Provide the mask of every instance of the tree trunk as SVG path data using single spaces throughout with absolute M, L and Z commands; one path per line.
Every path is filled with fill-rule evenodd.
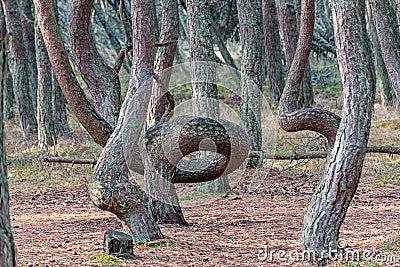
M 104 149 L 92 175 L 89 185 L 89 192 L 92 200 L 99 208 L 112 212 L 118 216 L 128 234 L 132 235 L 136 241 L 146 241 L 158 239 L 163 237 L 153 215 L 152 206 L 147 195 L 136 183 L 129 180 L 128 174 L 129 170 L 125 158 L 128 148 L 124 147 L 128 139 L 136 149 L 144 123 L 150 95 L 149 86 L 146 82 L 151 80 L 153 75 L 154 53 L 154 35 L 152 1 L 132 0 L 132 30 L 134 34 L 140 33 L 141 38 L 133 38 L 133 62 L 130 85 L 125 100 L 123 104 L 116 128 L 111 136 L 109 141 Z M 126 132 L 127 123 L 133 123 L 135 132 L 131 135 Z M 138 91 L 134 96 L 136 90 Z
M 11 50 L 14 63 L 14 93 L 18 109 L 20 122 L 24 138 L 28 138 L 36 134 L 37 128 L 34 107 L 30 96 L 29 85 L 29 80 L 28 78 L 30 74 L 29 69 L 29 63 L 23 38 L 23 32 L 21 22 L 22 13 L 20 13 L 19 0 L 3 0 L 4 4 L 8 29 L 12 37 L 11 40 Z
M 374 52 L 374 56 L 375 65 L 380 82 L 381 91 L 382 105 L 388 107 L 393 105 L 396 98 L 394 91 L 392 87 L 390 79 L 385 63 L 383 59 L 382 52 L 379 41 L 376 28 L 374 24 L 370 8 L 368 8 L 368 29 L 373 46 Z
M 52 93 L 53 91 L 52 99 L 53 115 L 54 125 L 56 136 L 60 135 L 59 134 L 68 136 L 70 132 L 67 119 L 67 111 L 66 106 L 67 102 L 55 75 L 55 74 L 52 68 Z M 58 0 L 53 0 L 53 5 L 54 11 L 56 18 L 58 26 L 59 25 L 58 20 L 59 22 L 58 5 Z
M 383 59 L 385 63 L 391 82 L 392 87 L 394 90 L 398 99 L 400 100 L 400 32 L 396 26 L 397 25 L 395 11 L 387 0 L 369 0 L 369 4 L 371 11 L 374 23 L 375 24 L 382 53 Z
M 241 71 L 241 86 L 242 90 L 241 95 L 242 99 L 241 108 L 241 121 L 246 128 L 251 141 L 251 150 L 258 151 L 262 151 L 261 107 L 262 109 L 262 88 L 265 78 L 265 53 L 262 11 L 262 5 L 260 0 L 238 0 L 237 3 L 240 31 L 240 37 L 243 48 L 242 64 Z M 262 161 L 258 159 L 250 159 L 247 166 L 251 168 L 258 167 Z
M 36 24 L 35 30 L 37 69 L 38 78 L 37 97 L 37 110 L 38 132 L 38 148 L 43 149 L 49 150 L 50 147 L 56 145 L 56 136 L 54 126 L 53 110 L 52 99 L 52 70 L 51 65 L 43 39 L 41 32 Z
M 7 48 L 7 40 L 6 33 L 2 27 L 1 31 L 0 42 L 0 64 L 1 68 L 0 97 L 0 266 L 9 267 L 17 266 L 16 261 L 16 248 L 13 240 L 13 236 L 11 231 L 9 207 L 9 197 L 7 173 L 7 168 L 5 152 L 4 141 L 3 105 L 3 86 L 5 83 L 6 76 Z
M 158 223 L 169 224 L 176 224 L 187 225 L 180 207 L 174 184 L 164 184 L 165 178 L 170 182 L 175 171 L 175 166 L 169 166 L 166 168 L 162 178 L 160 179 L 161 165 L 151 169 L 151 161 L 147 162 L 150 168 L 145 168 L 146 185 L 146 189 L 153 198 L 152 204 L 155 212 L 154 216 Z M 168 88 L 170 77 L 170 68 L 172 67 L 177 46 L 177 42 L 174 42 L 166 46 L 158 48 L 155 63 L 155 73 L 159 76 L 157 81 L 153 84 L 147 123 L 148 128 L 167 121 L 169 116 L 174 108 L 174 103 L 173 96 L 169 93 Z M 160 43 L 179 40 L 179 23 L 178 2 L 175 0 L 161 0 L 161 22 Z M 169 193 L 164 195 L 164 199 L 154 199 L 156 192 L 165 189 Z
M 283 34 L 283 38 L 285 50 L 286 66 L 287 73 L 289 73 L 291 68 L 297 45 L 299 37 L 299 32 L 298 27 L 299 23 L 297 19 L 296 12 L 296 4 L 295 0 L 278 0 L 278 5 L 279 23 L 281 30 Z M 313 94 L 311 83 L 311 71 L 308 60 L 306 67 L 306 69 L 302 82 L 301 87 L 301 91 L 299 92 L 297 101 L 296 108 L 297 109 L 304 107 L 310 107 L 314 103 Z
M 93 98 L 98 111 L 113 127 L 116 125 L 121 105 L 121 91 L 118 73 L 113 69 L 105 64 L 96 47 L 91 33 L 89 30 L 90 18 L 94 0 L 81 0 L 72 2 L 72 8 L 68 28 L 71 46 L 77 67 Z
M 49 56 L 53 69 L 62 90 L 72 110 L 80 122 L 94 140 L 94 141 L 104 147 L 113 130 L 112 126 L 98 114 L 96 110 L 86 97 L 76 78 L 73 70 L 70 64 L 68 54 L 65 48 L 62 40 L 60 31 L 57 24 L 57 20 L 54 11 L 52 0 L 34 0 L 36 15 L 38 22 Z
M 350 1 L 338 0 L 332 2 L 332 10 L 339 67 L 342 79 L 344 100 L 343 117 L 338 129 L 335 143 L 325 169 L 325 173 L 320 184 L 316 190 L 304 218 L 304 224 L 301 236 L 301 241 L 304 249 L 315 252 L 317 257 L 311 259 L 312 266 L 326 266 L 341 251 L 338 242 L 339 231 L 346 214 L 348 208 L 357 188 L 362 170 L 368 140 L 375 93 L 375 84 L 370 46 L 367 36 L 363 1 Z M 312 0 L 308 9 L 305 3 L 303 12 L 311 12 L 313 1 Z M 302 19 L 303 24 L 306 19 Z
M 283 53 L 279 31 L 279 23 L 276 9 L 275 0 L 263 0 L 262 4 L 264 27 L 265 42 L 266 70 L 267 79 L 270 98 L 270 103 L 272 108 L 277 108 L 284 88 L 284 82 L 283 59 Z
M 208 3 L 205 1 L 187 0 L 187 22 L 189 43 L 190 63 L 191 61 L 192 85 L 193 115 L 198 116 L 212 118 L 219 118 L 218 92 L 216 84 L 212 83 L 216 74 L 212 64 L 208 64 L 203 62 L 215 62 L 216 59 L 213 47 L 211 27 L 209 18 L 210 12 Z M 199 185 L 198 190 L 207 192 L 222 188 L 217 184 L 227 184 L 224 177 L 220 179 L 209 183 Z M 210 154 L 207 152 L 203 152 L 198 154 L 204 156 Z M 230 190 L 224 186 L 223 191 Z
M 4 95 L 3 100 L 4 98 L 4 118 L 7 120 L 14 118 L 14 102 L 13 87 L 12 82 L 13 82 L 9 64 L 8 56 L 7 55 L 4 59 L 5 68 L 4 72 L 3 72 L 5 76 L 3 80 L 1 85 L 4 91 L 3 90 Z M 3 8 L 3 6 L 0 2 L 0 30 L 3 37 L 2 36 L 3 39 L 7 31 L 5 16 Z M 8 43 L 7 45 L 6 43 L 6 51 L 8 51 L 9 47 Z
M 21 22 L 23 35 L 23 39 L 26 50 L 26 55 L 28 60 L 29 70 L 29 92 L 33 105 L 36 111 L 37 99 L 36 101 L 37 95 L 38 77 L 36 60 L 35 41 L 35 31 L 34 20 L 35 22 L 32 0 L 20 0 L 21 10 Z

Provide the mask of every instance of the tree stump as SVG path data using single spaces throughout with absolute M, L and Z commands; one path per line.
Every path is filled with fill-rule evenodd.
M 104 248 L 104 252 L 110 255 L 124 256 L 125 258 L 134 259 L 135 257 L 133 253 L 133 239 L 131 236 L 124 233 L 112 230 L 107 230 L 104 235 L 104 242 L 103 246 Z

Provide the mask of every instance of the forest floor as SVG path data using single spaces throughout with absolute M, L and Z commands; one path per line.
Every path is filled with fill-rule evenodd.
M 137 260 L 125 261 L 117 266 L 307 266 L 301 257 L 301 249 L 299 245 L 299 235 L 302 223 L 302 219 L 314 187 L 319 183 L 316 177 L 288 177 L 273 173 L 254 193 L 239 191 L 235 194 L 216 198 L 206 205 L 184 207 L 183 211 L 190 227 L 163 226 L 162 231 L 167 239 L 166 245 L 154 247 L 144 244 L 136 246 L 134 250 Z M 102 253 L 103 234 L 108 229 L 121 229 L 118 220 L 111 214 L 97 209 L 88 198 L 85 182 L 70 187 L 58 188 L 35 189 L 13 190 L 11 194 L 11 202 L 12 226 L 17 247 L 19 266 L 100 266 L 90 259 L 93 256 Z M 373 251 L 376 257 L 364 261 L 378 263 L 382 265 L 363 264 L 346 266 L 400 266 L 400 185 L 389 185 L 364 178 L 352 203 L 341 231 L 341 245 L 346 244 L 346 251 L 355 251 L 368 256 L 368 251 Z
M 272 266 L 308 266 L 303 259 L 299 240 L 303 217 L 314 189 L 318 185 L 324 165 L 324 160 L 274 161 L 271 171 L 255 191 L 249 192 L 244 181 L 239 181 L 232 194 L 224 195 L 187 195 L 182 203 L 184 214 L 190 226 L 186 227 L 166 225 L 161 227 L 166 239 L 164 245 L 153 247 L 158 243 L 137 245 L 134 250 L 137 260 L 124 260 L 115 266 Z M 87 184 L 92 170 L 91 166 L 63 164 L 48 164 L 40 161 L 40 157 L 54 151 L 39 152 L 33 142 L 23 141 L 17 122 L 6 123 L 8 172 L 10 189 L 12 228 L 17 246 L 19 266 L 103 266 L 92 259 L 103 252 L 102 248 L 104 232 L 109 229 L 121 230 L 120 223 L 114 215 L 100 210 L 93 205 L 87 194 Z M 377 267 L 381 266 L 400 267 L 400 156 L 369 154 L 366 159 L 360 184 L 341 230 L 340 238 L 350 261 L 356 260 L 356 251 L 361 255 L 360 262 L 337 264 L 332 266 Z M 57 154 L 61 157 L 98 158 L 102 148 L 94 144 L 79 126 L 75 118 L 71 117 L 69 122 L 72 130 L 71 136 L 59 140 Z M 394 112 L 389 112 L 377 105 L 375 110 L 370 139 L 370 145 L 391 145 L 400 146 L 400 120 Z M 287 133 L 277 130 L 277 151 L 307 151 L 320 148 L 322 140 L 311 133 Z M 194 205 L 198 197 L 204 205 Z M 335 105 L 321 103 L 321 108 Z M 335 111 L 340 114 L 339 106 Z

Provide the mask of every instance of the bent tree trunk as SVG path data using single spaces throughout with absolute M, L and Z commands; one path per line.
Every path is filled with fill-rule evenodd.
M 155 63 L 155 73 L 158 77 L 152 87 L 152 92 L 148 116 L 147 125 L 149 127 L 166 122 L 174 107 L 174 103 L 173 96 L 169 93 L 168 88 L 170 77 L 170 68 L 172 67 L 177 46 L 177 41 L 179 37 L 179 23 L 178 2 L 175 0 L 160 0 L 161 10 L 161 22 L 160 43 L 173 42 L 167 46 L 158 48 Z M 171 180 L 171 177 L 160 178 L 159 172 L 161 171 L 158 166 L 154 168 L 146 168 L 146 189 L 153 197 L 158 194 L 156 192 L 162 189 L 166 189 L 169 193 L 164 195 L 164 199 L 157 199 L 153 199 L 154 215 L 158 223 L 187 225 L 180 207 L 175 188 L 172 184 L 167 184 L 163 183 L 165 179 Z M 174 167 L 167 170 L 166 176 L 170 175 L 172 176 L 175 171 Z
M 1 68 L 0 97 L 0 266 L 12 267 L 16 266 L 16 250 L 11 229 L 9 207 L 9 196 L 7 174 L 7 168 L 4 143 L 3 110 L 3 91 L 4 79 L 6 79 L 6 73 L 5 64 L 7 60 L 7 46 L 6 33 L 2 30 L 0 38 L 0 64 Z
M 262 103 L 262 86 L 265 80 L 265 52 L 262 11 L 261 0 L 238 0 L 237 3 L 240 31 L 240 37 L 243 48 L 242 64 L 241 71 L 241 96 L 242 100 L 241 107 L 241 120 L 247 131 L 251 141 L 251 150 L 256 151 L 262 151 L 262 145 L 261 113 Z M 258 167 L 262 160 L 258 159 L 249 159 L 247 167 L 251 168 Z
M 275 0 L 263 0 L 262 3 L 264 26 L 265 42 L 266 72 L 269 92 L 270 98 L 270 103 L 273 108 L 277 108 L 279 104 L 279 101 L 283 91 L 284 85 L 283 56 L 282 58 L 283 53 L 281 41 L 279 33 L 279 23 L 276 8 Z
M 367 36 L 365 18 L 365 8 L 361 1 L 351 1 L 337 0 L 332 2 L 332 11 L 334 26 L 336 47 L 343 88 L 344 105 L 343 110 L 343 117 L 338 129 L 334 146 L 327 161 L 324 175 L 319 186 L 315 191 L 305 216 L 301 237 L 303 248 L 316 253 L 316 258 L 311 258 L 312 266 L 324 266 L 333 258 L 325 251 L 331 251 L 339 253 L 338 242 L 339 231 L 346 214 L 348 208 L 357 188 L 361 174 L 368 140 L 375 93 L 375 84 L 370 46 Z M 311 13 L 312 7 L 306 4 L 314 5 L 313 1 L 304 1 L 302 8 L 302 14 Z
M 91 33 L 89 30 L 90 18 L 94 0 L 81 0 L 72 2 L 72 8 L 69 20 L 68 30 L 72 49 L 77 67 L 93 98 L 98 111 L 111 126 L 115 127 L 118 117 L 121 104 L 121 93 L 119 77 L 117 72 L 113 69 L 105 64 L 96 47 Z
M 218 90 L 216 84 L 211 83 L 216 74 L 211 64 L 197 63 L 200 62 L 214 62 L 216 59 L 213 47 L 212 36 L 212 29 L 209 18 L 210 14 L 209 6 L 206 1 L 187 0 L 187 18 L 190 58 L 192 78 L 193 82 L 192 87 L 193 113 L 195 116 L 199 116 L 211 118 L 219 118 Z M 199 184 L 198 190 L 205 192 L 225 192 L 230 190 L 226 177 L 220 177 L 222 178 L 212 182 Z M 210 155 L 206 151 L 202 156 Z
M 26 52 L 26 48 L 24 44 L 21 21 L 21 15 L 19 4 L 19 0 L 3 0 L 4 4 L 7 24 L 11 37 L 11 50 L 14 63 L 14 83 L 13 87 L 19 115 L 20 122 L 24 138 L 28 138 L 36 133 L 37 129 L 34 107 L 30 95 L 29 88 L 29 64 Z
M 277 0 L 278 5 L 279 23 L 283 35 L 283 39 L 285 48 L 286 68 L 288 75 L 292 66 L 292 62 L 294 58 L 295 53 L 299 38 L 299 32 L 298 27 L 299 23 L 297 19 L 296 10 L 296 0 Z M 311 83 L 311 71 L 308 59 L 307 60 L 306 70 L 302 76 L 303 80 L 301 86 L 301 90 L 298 95 L 296 107 L 299 108 L 305 107 L 305 108 L 309 107 L 313 104 L 314 98 Z

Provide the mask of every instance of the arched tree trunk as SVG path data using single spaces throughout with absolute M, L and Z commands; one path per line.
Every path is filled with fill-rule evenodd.
M 241 121 L 246 129 L 251 141 L 251 150 L 256 151 L 262 151 L 262 145 L 261 113 L 262 103 L 262 86 L 265 80 L 265 51 L 262 10 L 262 5 L 260 0 L 238 0 L 237 3 L 240 31 L 240 37 L 243 48 L 243 52 L 241 68 L 241 96 L 242 100 L 241 107 Z M 259 166 L 261 159 L 249 159 L 247 167 L 253 168 Z
M 9 197 L 7 173 L 7 166 L 5 153 L 4 140 L 3 105 L 3 86 L 5 83 L 6 76 L 7 48 L 7 44 L 6 33 L 2 27 L 0 34 L 0 61 L 1 71 L 0 94 L 0 266 L 12 267 L 17 266 L 16 261 L 16 248 L 13 240 L 13 236 L 11 231 L 9 207 Z
M 37 107 L 38 135 L 38 144 L 39 148 L 43 148 L 48 150 L 50 147 L 56 144 L 56 138 L 54 126 L 53 112 L 52 97 L 52 70 L 51 65 L 43 39 L 40 29 L 36 25 L 35 29 L 36 49 L 37 69 L 38 67 L 37 75 L 38 73 L 37 102 L 38 100 Z
M 111 126 L 115 127 L 118 117 L 121 104 L 121 93 L 119 77 L 117 72 L 106 64 L 98 52 L 93 40 L 92 34 L 89 30 L 90 18 L 94 0 L 81 0 L 72 2 L 72 8 L 69 20 L 68 29 L 72 51 L 74 56 L 77 67 L 89 90 L 93 98 L 98 111 Z
M 278 0 L 278 12 L 279 24 L 281 28 L 283 35 L 284 46 L 285 48 L 286 68 L 288 75 L 290 71 L 298 42 L 299 36 L 299 31 L 298 27 L 299 23 L 296 13 L 296 0 Z M 312 89 L 311 84 L 311 71 L 310 66 L 308 60 L 306 67 L 301 86 L 301 89 L 298 95 L 297 102 L 297 108 L 307 107 L 311 107 L 314 102 L 314 98 Z
M 279 33 L 279 23 L 276 9 L 275 0 L 263 0 L 262 3 L 264 27 L 265 43 L 265 50 L 266 72 L 269 92 L 270 98 L 270 103 L 273 108 L 277 108 L 279 104 L 279 101 L 283 91 L 284 85 L 283 57 L 283 53 L 281 41 Z
M 29 63 L 24 42 L 21 20 L 22 13 L 20 11 L 19 0 L 3 0 L 7 23 L 7 27 L 12 37 L 11 40 L 11 50 L 14 63 L 14 93 L 18 109 L 20 123 L 24 138 L 28 138 L 36 134 L 37 128 L 34 107 L 31 98 L 29 88 L 29 78 L 30 74 L 29 69 Z
M 396 25 L 397 25 L 395 11 L 387 0 L 368 0 L 372 15 L 374 23 L 375 24 L 382 53 L 383 59 L 385 63 L 391 82 L 392 87 L 396 93 L 397 99 L 400 99 L 400 32 Z
M 344 101 L 343 116 L 338 129 L 333 147 L 329 154 L 325 171 L 321 183 L 315 191 L 305 216 L 301 239 L 302 244 L 304 249 L 315 252 L 315 258 L 310 258 L 312 266 L 326 266 L 330 259 L 330 255 L 325 251 L 338 251 L 338 241 L 339 231 L 351 201 L 357 188 L 361 173 L 367 145 L 375 93 L 375 84 L 370 46 L 367 36 L 363 1 L 349 1 L 337 0 L 332 2 L 332 10 L 338 59 L 343 86 Z M 299 61 L 304 70 L 305 61 L 308 57 L 309 50 L 311 46 L 314 18 L 314 1 L 302 1 L 302 22 L 300 30 L 300 40 L 295 57 L 294 64 Z M 321 123 L 327 118 L 320 117 Z M 285 91 L 290 91 L 289 87 L 285 87 Z M 289 78 L 294 71 L 292 67 Z M 296 77 L 298 86 L 300 78 Z M 328 141 L 333 142 L 327 134 Z

